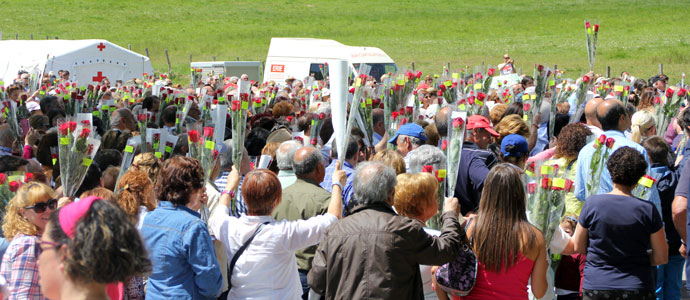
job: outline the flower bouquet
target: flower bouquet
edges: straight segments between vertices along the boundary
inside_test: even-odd
[[[605,99],[609,94],[611,90],[611,86],[608,80],[603,80],[595,85],[595,89],[597,93],[600,97]]]
[[[572,87],[566,80],[562,80],[561,84],[559,89],[556,85],[552,91],[552,95],[551,97],[552,101],[551,106],[551,111],[549,117],[549,133],[550,141],[554,135],[555,117],[557,113],[557,104],[567,102],[570,97],[574,91]]]
[[[465,132],[466,121],[467,117],[467,112],[452,112],[451,116],[448,120],[448,140],[442,141],[441,148],[445,153],[447,158],[447,168],[448,188],[446,194],[447,197],[452,197],[454,193],[459,169],[459,164],[461,157]]]
[[[100,140],[95,138],[92,128],[92,115],[87,113],[80,113],[76,117],[70,118],[59,125],[58,132],[58,137],[59,141],[58,146],[59,156],[60,174],[63,191],[63,195],[67,197],[74,197],[84,178],[88,169],[91,164],[100,144]]]
[[[33,177],[31,173],[17,172],[9,172],[5,173],[0,173],[0,212],[5,212],[10,200],[14,197],[19,188],[25,183],[31,181]]]
[[[191,84],[192,88],[196,90],[201,79],[203,74],[203,70],[199,68],[191,68],[191,77],[190,75],[191,80]]]
[[[586,98],[591,82],[591,78],[585,74],[583,77],[578,80],[579,84],[578,83],[578,88],[576,93],[575,102],[576,112],[570,119],[569,123],[575,123],[579,121],[584,111],[584,102]]]
[[[423,166],[421,172],[425,172],[434,175],[438,182],[437,194],[438,200],[438,212],[427,221],[427,226],[433,229],[439,230],[441,226],[440,216],[442,212],[442,208],[444,204],[446,192],[446,169],[435,169],[434,166],[429,165]]]
[[[595,20],[592,25],[589,20],[585,20],[585,26],[586,42],[588,57],[589,67],[590,65],[590,71],[593,71],[594,67],[595,59],[598,37],[599,24]]]
[[[243,81],[239,81],[237,92],[237,100],[232,101],[230,115],[231,113],[232,124],[231,128],[232,132],[232,140],[233,148],[232,159],[234,163],[239,165],[242,160],[247,119],[247,115],[250,98],[249,97],[249,91],[250,89],[249,82]],[[231,214],[237,215],[236,207],[237,195],[232,199],[231,210]]]
[[[558,165],[541,165],[535,169],[539,172],[530,171],[525,173],[533,178],[527,183],[528,201],[527,208],[528,206],[527,216],[529,221],[543,233],[546,245],[548,245],[560,221],[565,208],[564,199],[567,192],[571,189],[573,185],[572,181],[558,178],[554,178],[558,171]],[[533,163],[530,168],[534,167]]]
[[[596,139],[593,145],[596,149],[592,156],[592,159],[590,163],[589,177],[586,182],[586,198],[592,195],[596,195],[599,193],[601,173],[605,167],[605,163],[612,152],[612,148],[615,142],[613,138],[608,138],[603,134]]]
[[[149,117],[149,115],[147,109],[142,109],[138,115],[137,116],[137,123],[139,131],[139,133],[142,137],[144,139],[144,143],[142,143],[142,147],[141,152],[143,153],[147,152],[151,152],[153,151],[151,147],[145,142],[148,135],[147,134],[147,128]]]
[[[531,110],[529,114],[529,119],[532,120],[532,117],[540,112],[543,100],[547,90],[548,86],[548,79],[551,75],[552,71],[548,68],[546,68],[542,65],[535,65],[534,71],[535,85],[535,98],[531,106]]]
[[[658,135],[663,137],[673,117],[675,117],[680,109],[680,106],[683,101],[683,99],[687,96],[688,92],[685,88],[675,88],[677,89],[668,88],[664,96],[661,105],[655,105],[655,112],[657,116],[658,126],[657,135]]]
[[[133,161],[134,155],[135,150],[141,145],[142,141],[141,136],[137,135],[128,139],[125,148],[123,152],[123,156],[120,168],[116,182],[115,186],[118,186],[120,179],[126,171],[131,165]],[[114,190],[115,196],[120,191],[116,189]]]
[[[17,103],[11,100],[5,100],[1,102],[0,111],[5,120],[8,125],[13,138],[19,147],[17,147],[20,151],[20,153],[23,153],[23,147],[22,145],[24,140],[22,138],[21,129],[19,125],[17,110]]]

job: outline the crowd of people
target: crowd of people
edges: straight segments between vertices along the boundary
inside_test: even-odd
[[[200,93],[216,98],[234,94],[239,82],[248,78],[211,76],[196,89],[151,76],[124,84],[147,85],[159,84],[184,94],[192,104],[183,121],[178,119],[177,106],[146,91],[132,101],[123,101],[110,81],[99,83],[108,88],[102,99],[114,99],[118,106],[109,116],[109,129],[95,115],[92,123],[102,143],[74,197],[66,197],[61,186],[57,127],[69,114],[54,92],[59,83],[69,82],[68,71],[54,77],[45,76],[43,91],[30,91],[25,73],[5,89],[8,99],[25,106],[29,114],[19,121],[19,140],[4,116],[0,117],[0,173],[25,172],[24,182],[5,206],[2,218],[0,283],[4,282],[3,296],[16,299],[531,299],[680,299],[685,261],[690,164],[685,164],[690,148],[690,110],[681,109],[667,128],[658,128],[654,106],[670,87],[666,74],[635,82],[626,104],[613,95],[602,95],[589,91],[580,119],[572,102],[559,103],[554,110],[548,94],[538,114],[529,117],[520,95],[535,85],[532,76],[520,75],[521,81],[510,87],[513,101],[502,101],[492,93],[493,102],[467,118],[454,189],[440,197],[439,177],[430,170],[447,169],[444,141],[449,139],[449,118],[461,108],[444,102],[432,76],[413,87],[420,96],[420,119],[403,124],[390,137],[384,122],[384,109],[375,106],[372,112],[373,141],[368,139],[365,128],[353,127],[342,147],[337,147],[327,81],[321,84],[319,100],[307,106],[305,80],[291,78],[283,82],[251,83],[252,94],[278,91],[265,112],[248,114],[244,149],[235,149],[230,118],[222,130],[225,138],[213,170],[204,169],[200,161],[191,157],[186,126],[203,120]],[[564,209],[557,217],[560,223],[553,233],[542,232],[528,217],[529,172],[533,164],[555,166],[556,176],[574,182],[574,189],[566,191]],[[147,127],[163,129],[179,137],[170,154],[159,155],[136,148],[129,168],[120,171],[129,139],[140,134],[137,117],[142,110],[163,111],[160,120],[149,120]],[[436,282],[438,268],[454,261],[469,248],[477,259],[473,288],[461,296]],[[633,192],[643,177],[655,181],[648,198],[642,199]],[[514,61],[505,55],[500,74],[515,74]],[[588,184],[596,166],[603,166],[593,194]],[[369,76],[365,85],[373,90],[381,81]],[[598,161],[601,144],[609,148],[602,161]],[[601,75],[587,74],[595,82],[601,82]],[[232,161],[239,150],[242,161]]]

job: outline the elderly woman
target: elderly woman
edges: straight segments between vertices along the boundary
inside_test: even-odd
[[[144,244],[134,226],[130,224],[120,209],[107,201],[94,197],[88,197],[61,208],[51,215],[39,244],[40,253],[39,259],[40,287],[45,296],[51,299],[113,299],[116,295],[111,292],[112,282],[120,282],[131,276],[146,274],[150,269],[152,264],[147,257]]]
[[[438,183],[437,179],[429,173],[418,173],[414,174],[401,174],[397,175],[397,184],[395,188],[395,199],[394,206],[396,211],[399,215],[408,217],[424,224],[433,216],[437,214],[439,206],[437,195]],[[432,266],[420,265],[423,289],[425,298],[435,297],[436,293],[432,288]],[[424,229],[428,233],[436,236],[440,235],[440,231],[427,228]]]
[[[222,284],[222,277],[217,260],[214,254],[212,241],[207,228],[197,212],[205,200],[203,168],[197,160],[185,157],[176,156],[165,161],[158,176],[154,189],[158,202],[157,209],[145,215],[141,233],[148,247],[154,267],[147,284],[147,299],[214,299],[220,295]]]
[[[248,211],[239,218],[230,217],[228,207],[232,197],[239,184],[239,175],[237,169],[233,166],[226,188],[221,197],[219,206],[209,221],[212,230],[216,236],[225,246],[230,264],[228,268],[228,281],[230,289],[227,299],[300,299],[303,293],[296,262],[295,251],[317,244],[321,239],[326,229],[342,216],[342,187],[345,183],[347,176],[338,166],[333,174],[331,198],[326,214],[313,217],[306,220],[286,221],[277,222],[272,216],[274,208],[280,203],[282,191],[279,180],[273,172],[263,169],[254,170],[245,175],[241,189]]]
[[[443,152],[437,147],[429,145],[422,145],[414,151],[410,153],[409,164],[409,173],[413,173],[412,174],[421,172],[424,166],[433,166],[435,170],[444,169],[446,168],[446,158]]]
[[[26,184],[20,188],[10,202],[4,217],[2,228],[6,239],[11,240],[10,244],[3,257],[0,269],[0,273],[7,281],[7,287],[10,293],[10,299],[44,299],[38,282],[39,278],[37,259],[41,252],[37,250],[38,238],[43,232],[50,215],[57,207],[57,201],[54,193],[50,187],[42,183],[33,182]]]
[[[642,154],[632,147],[622,147],[612,153],[606,164],[613,183],[613,190],[606,194],[594,195],[587,198],[581,212],[574,237],[575,243],[575,251],[587,255],[582,286],[583,299],[655,299],[655,291],[656,283],[653,275],[654,266],[665,264],[668,259],[668,247],[665,237],[661,214],[652,202],[641,200],[631,194],[638,181],[646,173],[647,165]]]

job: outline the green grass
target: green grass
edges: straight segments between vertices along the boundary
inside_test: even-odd
[[[681,73],[690,71],[690,46],[688,1],[640,1],[636,0],[586,1],[581,0],[445,1],[376,1],[369,0],[329,1],[323,0],[259,1],[59,1],[26,0],[22,1],[0,1],[3,39],[13,39],[18,32],[20,39],[28,39],[31,33],[35,39],[58,36],[62,39],[102,38],[141,53],[148,47],[156,71],[168,71],[163,49],[168,49],[176,78],[188,78],[189,56],[195,61],[224,60],[264,60],[271,37],[301,37],[330,38],[352,46],[374,46],[383,49],[402,67],[408,67],[413,60],[417,68],[425,72],[438,72],[449,61],[452,68],[468,65],[499,64],[504,53],[510,53],[519,68],[530,75],[533,64],[557,65],[572,77],[578,76],[588,68],[584,38],[583,19],[598,19],[601,25],[595,71],[602,74],[609,65],[614,75],[626,70],[639,77],[647,78],[658,73],[658,64],[663,63],[665,73],[676,83]]]

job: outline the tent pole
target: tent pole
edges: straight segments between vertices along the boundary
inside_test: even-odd
[[[168,75],[171,76],[171,65],[168,52],[168,49],[165,49],[165,53],[168,66]]]

